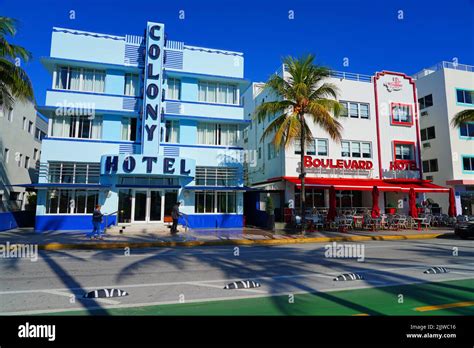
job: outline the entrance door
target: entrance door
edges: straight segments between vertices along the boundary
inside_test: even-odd
[[[177,200],[177,192],[175,191],[170,192],[162,190],[152,189],[121,189],[119,192],[119,223],[143,223],[162,222],[164,215],[170,215],[173,206]]]
[[[149,193],[149,214],[148,221],[150,222],[154,222],[161,221],[162,219],[162,192],[157,190],[150,190]]]
[[[147,202],[148,190],[136,190],[134,196],[134,222],[146,222],[148,213],[147,210]]]

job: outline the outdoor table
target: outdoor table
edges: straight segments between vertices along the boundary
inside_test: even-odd
[[[420,218],[414,218],[412,219],[418,222],[418,226],[417,230],[420,231],[421,229],[421,223],[426,220],[426,218],[422,218],[418,217]]]

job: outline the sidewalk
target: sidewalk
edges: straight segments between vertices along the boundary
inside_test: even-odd
[[[85,232],[79,231],[55,231],[36,233],[32,228],[23,228],[0,232],[0,244],[39,244],[39,249],[48,250],[71,249],[111,249],[128,247],[133,248],[192,246],[231,245],[274,245],[304,243],[320,243],[348,241],[393,240],[442,238],[455,238],[453,231],[445,228],[433,228],[421,231],[414,230],[386,231],[351,231],[347,232],[321,231],[303,234],[281,234],[255,228],[231,229],[205,229],[191,230],[186,233],[182,231],[177,236],[172,236],[166,231],[136,231],[132,233],[125,233],[121,234],[115,231],[108,231],[103,240],[91,240],[85,237]]]

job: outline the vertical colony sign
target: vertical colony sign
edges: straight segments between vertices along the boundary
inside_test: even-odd
[[[163,93],[162,88],[162,75],[164,60],[164,24],[147,22],[146,49],[144,94],[144,103],[142,129],[142,153],[148,155],[157,154],[159,150],[160,134],[160,112]]]

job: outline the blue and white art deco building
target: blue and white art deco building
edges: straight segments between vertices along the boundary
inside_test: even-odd
[[[50,119],[48,135],[43,142],[38,189],[36,227],[37,231],[90,229],[92,212],[95,204],[101,204],[103,213],[110,214],[107,224],[159,223],[165,221],[176,201],[181,201],[181,212],[186,213],[189,227],[240,227],[243,223],[243,151],[240,145],[241,134],[246,124],[240,96],[249,84],[243,77],[243,53],[191,46],[178,41],[166,40],[165,24],[147,22],[144,37],[132,35],[118,36],[58,28],[53,28],[50,57],[41,60],[52,76],[52,87],[47,90],[45,106],[39,107],[40,112]]]

